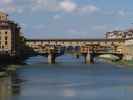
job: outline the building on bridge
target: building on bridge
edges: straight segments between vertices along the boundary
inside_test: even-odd
[[[124,39],[133,38],[133,29],[129,29],[128,31],[119,31],[107,32],[106,34],[106,38],[109,39]]]
[[[126,60],[133,60],[133,51],[132,53],[133,47],[133,29],[130,29],[126,31],[119,31],[107,32],[106,35],[106,39],[123,39],[125,41],[123,47],[123,54],[125,55],[123,59]]]
[[[12,21],[8,19],[8,15],[5,13],[0,11],[0,54],[9,55],[15,55],[17,52],[19,48],[19,40],[21,36],[20,28],[18,24],[13,21]]]
[[[114,31],[112,32],[107,32],[106,34],[106,38],[109,39],[121,39],[125,38],[125,32],[123,31]]]
[[[127,60],[133,60],[133,51],[132,53],[133,47],[133,38],[129,38],[125,40],[125,47],[124,52],[125,56],[124,59]]]
[[[26,45],[33,49],[36,52],[41,55],[46,55],[47,53],[48,58],[48,62],[50,63],[55,62],[56,55],[58,54],[58,50],[61,50],[62,46],[65,50],[69,50],[65,48],[69,48],[70,47],[74,48],[78,47],[79,48],[78,51],[74,51],[78,53],[79,53],[85,57],[85,63],[93,62],[93,58],[99,55],[103,55],[106,54],[119,56],[119,57],[121,60],[124,55],[123,54],[125,40],[121,39],[27,39],[26,41]],[[71,51],[73,50],[71,49],[70,49]]]

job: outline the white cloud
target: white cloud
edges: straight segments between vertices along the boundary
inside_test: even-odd
[[[16,11],[17,10],[15,5],[13,1],[14,0],[0,0],[0,10],[10,13],[8,12],[12,12],[11,13]]]
[[[72,12],[76,10],[77,8],[77,4],[69,0],[66,0],[59,3],[59,5],[60,9],[65,11],[68,12]]]
[[[42,11],[40,10],[45,11],[43,10],[52,11],[57,11],[59,9],[58,6],[58,2],[55,0],[31,0],[31,7],[32,11]]]
[[[87,13],[93,13],[99,10],[99,8],[93,5],[87,5],[80,8],[81,13],[82,12],[85,13],[89,12]]]
[[[42,11],[57,12],[73,13],[81,13],[85,12],[83,13],[89,13],[87,12],[91,13],[95,12],[99,10],[100,9],[95,6],[90,4],[91,5],[82,5],[74,1],[70,0],[24,0],[20,2],[19,1],[15,2],[12,0],[1,0],[0,3],[1,1],[0,5],[0,9],[1,9],[9,13],[15,12],[20,14],[24,12],[25,10],[31,12],[31,11],[35,12]],[[56,19],[57,18],[58,20],[59,16],[55,16],[54,18]],[[23,4],[25,3],[25,5],[21,5]]]
[[[32,4],[31,9],[32,10],[34,11],[39,10],[46,6],[46,0],[31,0],[31,6]]]
[[[10,6],[0,8],[0,10],[4,11],[8,13],[11,13],[16,11],[16,7],[13,5],[8,5]]]

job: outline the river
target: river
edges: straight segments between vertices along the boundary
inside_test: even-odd
[[[57,63],[52,65],[47,64],[47,58],[41,57],[40,56],[31,58],[26,61],[25,60],[26,65],[18,65],[19,67],[16,72],[12,75],[8,77],[2,78],[0,80],[0,100],[133,100],[133,68],[131,68],[124,66],[118,66],[99,61],[98,61],[94,64],[83,64],[83,58],[77,59],[74,57],[67,55],[57,58]]]

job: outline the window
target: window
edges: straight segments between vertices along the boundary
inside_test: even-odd
[[[2,44],[2,49],[4,49],[4,46]]]
[[[9,37],[5,36],[5,40],[9,39],[7,38]]]
[[[6,46],[8,44],[6,40],[5,43]]]
[[[5,33],[7,36],[7,31]]]

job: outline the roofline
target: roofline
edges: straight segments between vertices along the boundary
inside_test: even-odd
[[[124,41],[126,39],[108,39],[102,38],[104,39],[100,38],[81,38],[83,39],[79,38],[74,38],[76,39],[68,38],[55,38],[57,39],[52,38],[49,38],[45,39],[26,39],[26,41]]]

